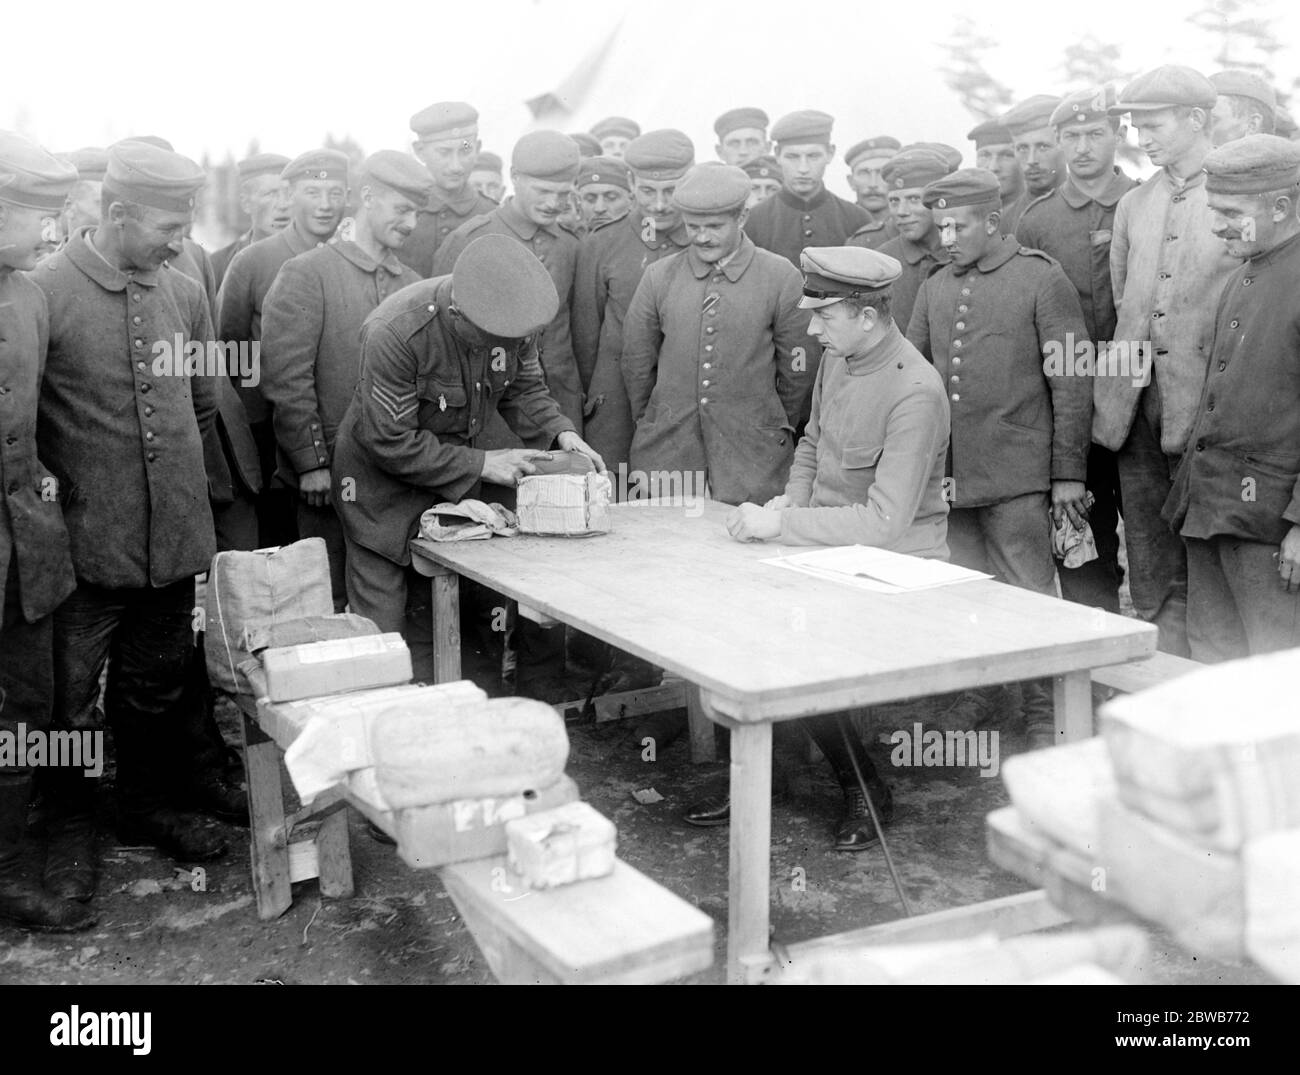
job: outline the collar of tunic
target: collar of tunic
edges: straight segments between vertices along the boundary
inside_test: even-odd
[[[76,267],[99,286],[109,291],[124,291],[129,283],[152,287],[158,284],[158,270],[125,272],[110,264],[91,244],[91,236],[96,229],[91,225],[81,229],[65,249],[69,258]]]
[[[783,188],[778,192],[777,197],[786,206],[802,211],[819,207],[829,199],[830,195],[823,183],[811,198],[804,199]]]
[[[367,273],[374,274],[381,268],[394,276],[401,276],[404,267],[391,249],[385,251],[383,258],[377,262],[373,259],[354,241],[342,240],[330,244],[331,249],[358,268]]]
[[[970,266],[959,266],[954,263],[951,267],[955,276],[962,276],[973,268],[983,273],[988,273],[1000,267],[1016,255],[1020,248],[1014,237],[1005,235],[1000,238],[999,243],[981,257],[977,262]]]
[[[470,209],[475,205],[478,195],[476,190],[467,182],[459,194],[449,196],[439,188],[435,189],[428,197],[424,212],[437,213],[445,208],[449,208],[459,215],[467,215]]]
[[[865,376],[878,371],[890,363],[900,351],[904,338],[896,323],[892,322],[883,336],[863,353],[846,356],[845,362],[848,373],[853,376]]]
[[[543,231],[555,238],[559,238],[560,232],[557,225],[546,226],[540,225],[524,214],[518,207],[516,200],[512,197],[506,200],[499,208],[499,213],[502,221],[524,241],[530,241],[539,231]]]
[[[1069,177],[1059,189],[1062,199],[1073,209],[1081,209],[1094,201],[1105,207],[1113,207],[1128,190],[1130,185],[1125,175],[1119,169],[1114,169],[1106,188],[1095,198],[1088,195],[1078,188],[1073,178]]]
[[[1300,234],[1296,234],[1268,250],[1259,253],[1248,259],[1247,264],[1253,269],[1266,267],[1276,260],[1286,257],[1296,248],[1297,242],[1300,238]]]
[[[732,284],[742,276],[754,257],[755,245],[748,237],[742,233],[741,244],[724,266],[704,262],[693,245],[688,248],[687,256],[694,275],[697,279],[703,279],[713,272],[720,270]]]

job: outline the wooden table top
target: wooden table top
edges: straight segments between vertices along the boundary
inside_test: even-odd
[[[737,543],[724,530],[727,505],[700,502],[683,506],[638,503],[615,506],[611,533],[584,538],[524,536],[452,543],[412,542],[418,569],[430,560],[658,665],[705,689],[716,712],[739,722],[782,719],[1001,682],[1069,672],[1141,658],[1155,652],[1157,630],[1151,625],[984,579],[904,594],[877,594],[764,564],[762,559],[809,550],[767,542]]]

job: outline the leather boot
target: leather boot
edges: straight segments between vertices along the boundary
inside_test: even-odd
[[[88,902],[95,893],[97,874],[96,829],[94,817],[96,781],[76,771],[48,770],[42,774],[41,783],[48,814],[46,825],[46,853],[43,877],[44,889],[66,900]]]
[[[1050,680],[1041,679],[1021,682],[1022,712],[1025,721],[1026,741],[1026,750],[1036,750],[1056,745],[1056,741],[1053,694]]]
[[[22,848],[27,826],[28,802],[31,784],[30,778],[15,779],[11,776],[0,776],[0,918],[27,929],[46,932],[72,932],[86,929],[96,924],[97,918],[85,908],[48,891],[33,877],[23,876],[21,864]]]
[[[894,811],[892,793],[880,777],[857,732],[849,725],[849,748],[845,744],[840,729],[841,716],[827,715],[806,720],[802,724],[830,764],[843,791],[845,802],[845,814],[836,827],[834,849],[844,851],[860,851],[878,842],[878,837],[854,769],[854,758],[871,795],[881,826],[892,820]]]

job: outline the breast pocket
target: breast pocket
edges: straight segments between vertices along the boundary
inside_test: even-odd
[[[876,469],[883,450],[882,446],[863,445],[843,448],[840,455],[841,480],[854,501],[865,500],[867,493],[874,481]]]
[[[432,378],[420,378],[418,382],[419,400],[419,423],[422,428],[438,433],[463,433],[468,431],[469,422],[468,407],[468,396],[464,385],[460,382],[436,380]]]

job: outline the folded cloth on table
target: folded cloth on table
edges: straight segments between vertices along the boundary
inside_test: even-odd
[[[420,536],[435,541],[481,540],[496,536],[515,536],[519,530],[515,514],[497,503],[489,504],[474,499],[467,499],[457,503],[443,502],[424,512],[420,521]]]
[[[1090,525],[1086,521],[1082,529],[1075,526],[1066,513],[1062,513],[1060,521],[1053,523],[1052,542],[1053,556],[1067,568],[1077,568],[1098,558],[1097,548]],[[1093,494],[1088,494],[1089,503]]]

